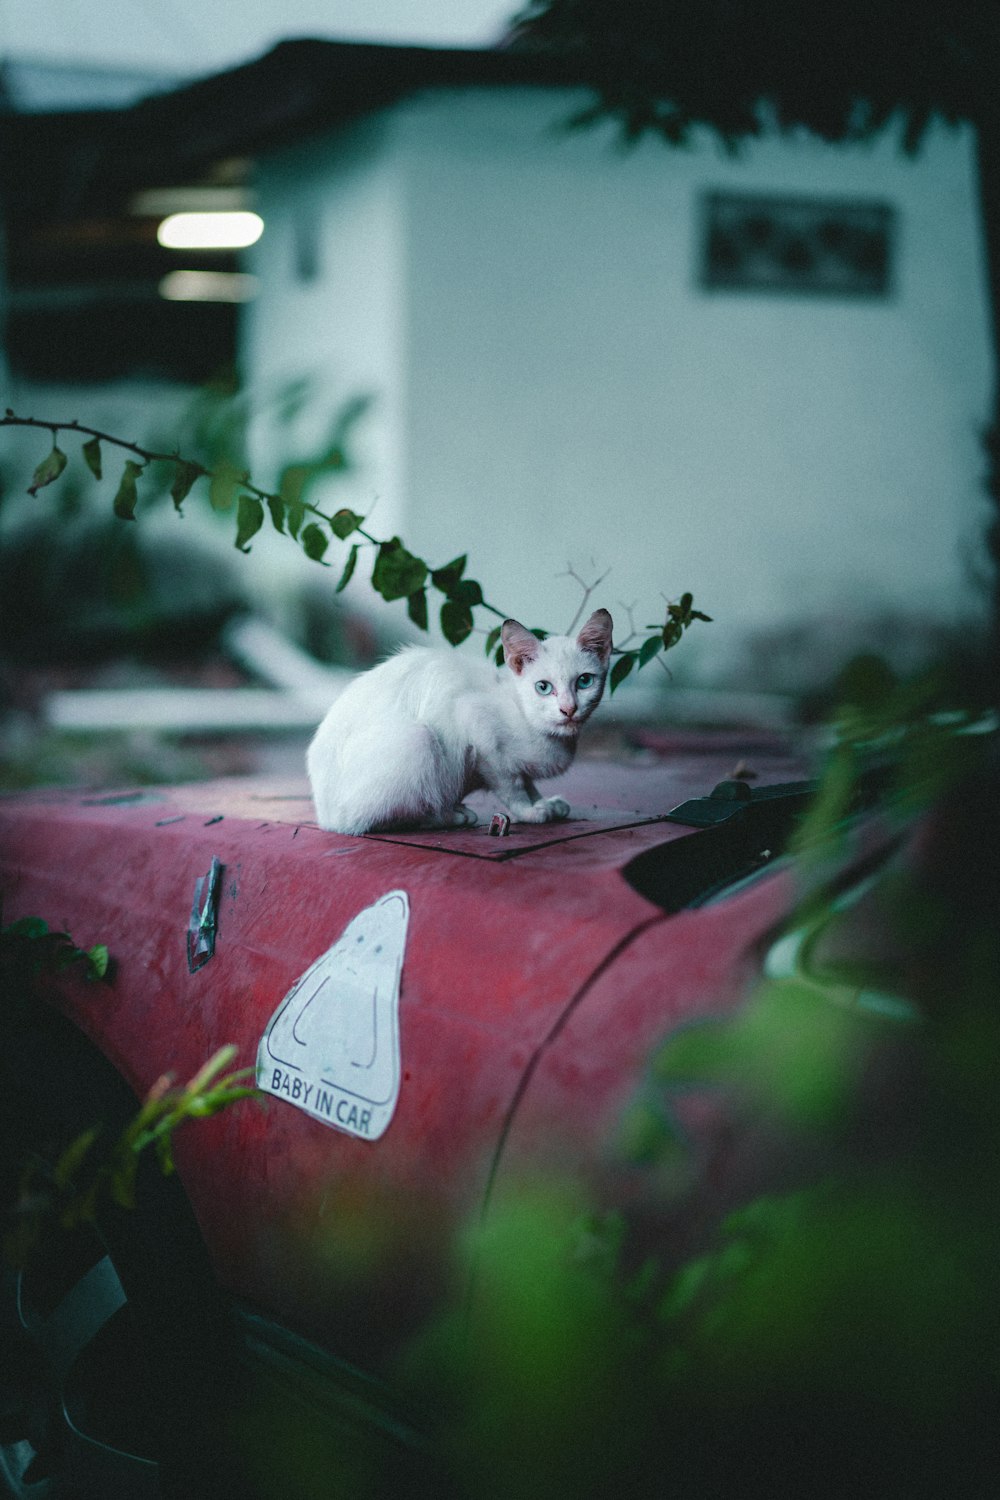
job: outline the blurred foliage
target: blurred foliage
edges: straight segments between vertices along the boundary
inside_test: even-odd
[[[882,803],[892,816],[905,819],[931,806],[965,776],[973,773],[982,760],[984,740],[997,729],[992,707],[995,686],[984,673],[973,679],[956,677],[952,666],[936,667],[909,678],[899,678],[879,656],[863,654],[850,662],[838,679],[835,706],[830,722],[834,740],[819,793],[798,838],[799,851],[836,846],[841,823],[864,775],[881,770],[880,787]]]
[[[220,1048],[187,1084],[175,1085],[170,1075],[163,1075],[152,1087],[133,1118],[115,1138],[108,1140],[100,1122],[78,1135],[53,1162],[41,1149],[24,1164],[18,1193],[5,1226],[4,1256],[15,1269],[24,1265],[34,1250],[57,1230],[69,1230],[96,1222],[106,1202],[127,1209],[133,1207],[139,1159],[144,1152],[152,1148],[165,1174],[174,1171],[172,1135],[186,1121],[208,1118],[244,1098],[258,1096],[251,1082],[253,1068],[225,1072],[237,1052],[235,1045]]]
[[[863,141],[895,124],[908,151],[918,150],[932,119],[983,121],[994,114],[996,69],[1000,56],[1000,19],[995,3],[966,0],[945,7],[936,0],[843,0],[830,24],[818,25],[815,8],[798,0],[704,0],[697,8],[678,0],[531,0],[515,20],[512,45],[572,60],[576,77],[593,85],[598,100],[577,117],[581,125],[606,115],[618,119],[628,140],[653,132],[673,145],[685,145],[695,127],[710,127],[730,149],[773,124],[784,131],[803,126],[827,142]]]
[[[68,520],[51,515],[7,534],[0,549],[0,631],[5,659],[21,664],[90,662],[137,654],[150,658],[200,659],[213,649],[224,622],[246,607],[245,596],[223,560],[187,541],[153,540],[115,522],[81,515]]]
[[[511,1196],[463,1250],[476,1285],[470,1314],[440,1320],[404,1360],[404,1376],[434,1413],[435,1442],[452,1482],[438,1492],[467,1496],[676,1496],[680,1500],[784,1494],[835,1497],[871,1492],[896,1497],[985,1496],[989,1490],[996,1352],[990,1285],[997,1238],[988,1207],[956,1214],[956,1194],[930,1195],[924,1183],[895,1170],[882,1176],[833,1178],[798,1192],[761,1197],[724,1219],[709,1250],[676,1269],[630,1260],[627,1215],[584,1212],[551,1182]]]
[[[191,737],[166,735],[143,730],[130,733],[72,734],[58,730],[38,731],[30,726],[22,731],[10,731],[0,737],[0,792],[14,792],[47,785],[104,787],[179,784],[227,775],[248,774],[254,769],[254,754],[236,739],[192,742]]]
[[[295,632],[300,643],[315,660],[357,671],[368,668],[403,644],[404,637],[392,619],[380,612],[372,616],[355,609],[326,587],[322,578],[307,581],[296,596]]]
[[[22,918],[2,926],[2,903],[0,903],[0,990],[8,1007],[15,1007],[20,1014],[34,1015],[34,990],[42,974],[57,974],[75,964],[80,964],[87,979],[94,980],[105,977],[110,962],[106,945],[96,945],[87,950],[80,949],[66,931],[52,931],[43,919],[35,917]]]
[[[761,981],[736,1011],[674,1032],[651,1060],[649,1080],[615,1146],[650,1176],[684,1142],[673,1104],[691,1092],[724,1099],[732,1136],[708,1183],[696,1173],[659,1219],[647,1209],[594,1200],[592,1187],[543,1180],[510,1190],[456,1248],[461,1281],[472,1281],[470,1304],[437,1318],[401,1360],[403,1378],[429,1401],[457,1495],[494,1496],[807,1496],[984,1497],[996,1489],[995,1399],[1000,1368],[1000,1330],[994,1284],[1000,1237],[995,1207],[1000,1192],[1000,815],[996,724],[975,704],[960,704],[941,678],[902,682],[870,659],[848,670],[821,789],[800,833],[799,902],[787,925],[769,940]],[[875,771],[884,793],[875,820],[851,817],[854,792]],[[691,1254],[688,1224],[704,1224],[703,1195],[723,1205]]]
[[[186,1084],[178,1086],[169,1074],[158,1078],[137,1111],[114,1139],[108,1139],[99,1121],[72,1140],[54,1161],[44,1150],[45,1142],[21,1167],[20,1185],[12,1205],[5,1204],[4,1254],[10,1265],[21,1267],[36,1246],[56,1229],[69,1230],[96,1220],[105,1201],[127,1208],[133,1204],[139,1157],[152,1148],[164,1172],[173,1172],[173,1134],[183,1122],[208,1117],[259,1091],[246,1081],[254,1074],[252,1068],[226,1072],[238,1049],[232,1045],[220,1048]],[[113,964],[103,943],[82,950],[67,932],[52,930],[45,920],[31,915],[0,926],[0,995],[3,1005],[0,1021],[8,1047],[15,1032],[36,1037],[39,1048],[44,1048],[47,1024],[59,1020],[46,1001],[53,980],[75,966],[88,982],[113,979]],[[5,1178],[17,1163],[4,1162]]]

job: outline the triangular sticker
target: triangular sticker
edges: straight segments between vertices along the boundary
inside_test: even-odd
[[[300,1108],[323,1123],[370,1141],[380,1138],[391,1121],[398,1097],[401,1071],[398,1007],[409,910],[406,892],[392,891],[355,916],[335,945],[317,959],[289,991],[268,1024],[259,1044],[256,1075],[259,1088]]]

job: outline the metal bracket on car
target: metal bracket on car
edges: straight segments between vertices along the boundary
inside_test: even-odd
[[[798,807],[804,808],[817,790],[818,783],[812,780],[752,788],[741,780],[727,780],[718,783],[709,796],[691,799],[670,810],[664,817],[668,820],[699,828],[713,827],[745,812],[748,807],[757,807],[762,803],[780,802],[785,808]]]
[[[199,878],[196,883],[191,914],[187,931],[187,953],[189,972],[194,973],[214,955],[217,929],[218,899],[223,866],[217,857],[213,857],[208,875]]]

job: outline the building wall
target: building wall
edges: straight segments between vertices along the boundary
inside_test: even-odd
[[[742,665],[747,634],[815,614],[953,613],[965,598],[966,550],[975,548],[985,517],[979,436],[988,413],[991,358],[968,135],[937,130],[918,162],[903,159],[888,141],[845,152],[806,139],[755,144],[735,161],[708,141],[692,151],[670,151],[655,141],[624,152],[609,129],[562,134],[550,128],[567,110],[560,96],[478,92],[416,101],[396,122],[406,160],[410,390],[407,407],[407,499],[413,534],[436,556],[471,548],[476,568],[499,606],[558,627],[571,616],[580,591],[558,575],[570,564],[588,578],[611,566],[601,602],[634,604],[640,626],[656,619],[661,597],[689,588],[717,622],[676,654],[712,676]],[[706,189],[887,199],[896,209],[897,241],[892,293],[886,300],[703,291],[699,284],[700,210]]]
[[[356,427],[351,448],[358,464],[354,473],[325,483],[318,493],[336,506],[349,505],[367,514],[377,504],[373,522],[390,535],[400,523],[406,492],[400,414],[405,368],[401,298],[402,222],[396,163],[385,147],[386,120],[382,116],[279,152],[261,163],[257,190],[266,231],[247,257],[247,268],[260,280],[260,293],[247,309],[241,337],[241,362],[257,418],[254,436],[254,465],[264,484],[274,483],[284,463],[305,459],[321,451],[343,405],[361,394],[373,397],[370,413]]]
[[[427,93],[344,135],[276,156],[260,182],[267,227],[258,262],[266,287],[250,318],[247,354],[255,383],[286,373],[320,372],[310,423],[339,394],[373,387],[380,398],[367,432],[359,499],[378,493],[373,523],[440,563],[465,550],[492,603],[531,622],[563,629],[580,598],[568,566],[587,579],[612,568],[594,600],[642,626],[662,615],[662,597],[690,589],[716,622],[691,635],[675,659],[682,678],[768,680],[768,658],[753,643],[775,628],[802,642],[802,678],[826,665],[811,658],[809,620],[860,644],[890,616],[945,622],[979,605],[967,583],[985,520],[980,434],[988,415],[991,366],[970,137],[938,129],[916,162],[902,157],[890,141],[844,151],[807,139],[755,143],[733,160],[708,140],[685,152],[650,141],[623,151],[610,128],[568,133],[557,128],[575,102],[560,92],[477,90]],[[890,296],[880,299],[703,290],[698,277],[702,196],[716,189],[885,200],[895,208],[897,230]],[[311,286],[295,286],[288,272],[292,218],[306,200],[322,212],[324,270]]]

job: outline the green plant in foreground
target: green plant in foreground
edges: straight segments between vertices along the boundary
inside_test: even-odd
[[[43,919],[29,915],[0,928],[0,984],[7,1002],[19,1005],[30,1003],[36,981],[43,974],[57,974],[76,964],[81,964],[88,981],[106,977],[109,965],[109,955],[106,945],[95,945],[87,950],[81,949],[67,932],[51,930]]]
[[[132,1207],[139,1158],[152,1148],[166,1174],[173,1170],[172,1142],[176,1129],[187,1121],[209,1117],[241,1099],[259,1093],[248,1081],[254,1069],[227,1070],[238,1049],[230,1044],[219,1049],[186,1084],[176,1085],[168,1074],[157,1080],[132,1118],[114,1139],[108,1140],[99,1123],[75,1137],[54,1163],[37,1154],[24,1167],[6,1238],[7,1257],[19,1265],[48,1228],[54,1225],[67,1229],[93,1220],[104,1202]],[[99,943],[84,951],[65,931],[53,931],[43,919],[30,916],[0,927],[0,991],[3,997],[2,1026],[34,1028],[45,1011],[38,997],[40,983],[77,965],[89,982],[107,978],[110,962],[107,946]]]
[[[4,1248],[11,1263],[20,1265],[49,1228],[71,1229],[94,1221],[103,1205],[112,1203],[128,1209],[134,1205],[136,1177],[141,1155],[152,1148],[165,1174],[174,1171],[173,1138],[177,1128],[189,1121],[210,1117],[242,1099],[259,1095],[249,1080],[254,1069],[226,1071],[238,1050],[233,1044],[219,1049],[186,1084],[176,1085],[170,1075],[163,1075],[151,1088],[136,1113],[116,1137],[108,1140],[99,1124],[84,1131],[71,1142],[53,1164],[37,1154],[25,1165]]]
[[[1000,1056],[997,726],[942,677],[901,683],[870,661],[846,675],[827,769],[809,817],[799,905],[783,934],[771,934],[764,975],[739,1006],[675,1029],[652,1056],[639,1117],[625,1119],[609,1149],[628,1162],[630,1201],[597,1201],[589,1183],[549,1179],[512,1185],[455,1249],[475,1287],[467,1305],[444,1313],[407,1352],[402,1372],[416,1393],[432,1389],[440,1443],[461,1496],[674,1497],[801,1495],[830,1500],[868,1491],[897,1500],[977,1499],[995,1489],[994,1401],[1000,1346],[992,1310],[1000,1237],[995,1209],[1000,1141],[996,1078]],[[675,1100],[726,1095],[726,1132],[695,1141],[690,1174],[665,1169],[692,1147],[673,1115]],[[872,826],[845,817],[873,762],[881,780],[882,857],[873,863]]]
[[[411,551],[398,536],[380,539],[365,528],[365,517],[346,507],[327,513],[308,498],[309,487],[319,475],[345,467],[344,446],[338,441],[318,463],[286,465],[276,492],[257,486],[248,472],[225,460],[212,468],[174,452],[155,451],[75,421],[58,422],[18,416],[8,407],[0,426],[37,428],[51,432],[52,448],[35,469],[28,491],[32,495],[55,482],[66,470],[70,459],[60,444],[61,433],[84,439],[80,454],[95,481],[104,476],[103,447],[112,447],[128,453],[112,503],[114,515],[124,521],[135,521],[141,480],[149,468],[167,466],[171,475],[169,491],[178,514],[198,480],[207,480],[209,504],[218,512],[235,511],[237,549],[246,553],[268,516],[274,529],[300,546],[308,558],[325,566],[331,542],[349,544],[334,591],[341,592],[353,578],[363,549],[374,552],[370,581],[373,589],[387,603],[405,599],[409,620],[421,630],[428,630],[432,593],[440,597],[438,616],[442,634],[451,645],[460,645],[475,629],[475,610],[481,610],[501,621],[509,614],[485,599],[480,583],[466,575],[467,554],[435,568]],[[638,646],[628,646],[634,631],[615,650],[616,659],[608,681],[611,693],[631,674],[677,645],[692,622],[709,622],[711,617],[693,607],[693,595],[686,591],[677,602],[668,602],[664,622],[646,627],[648,633]],[[499,624],[486,635],[485,654],[499,653]],[[361,408],[355,403],[341,421],[344,436]],[[538,627],[534,633],[543,638],[548,632]]]

